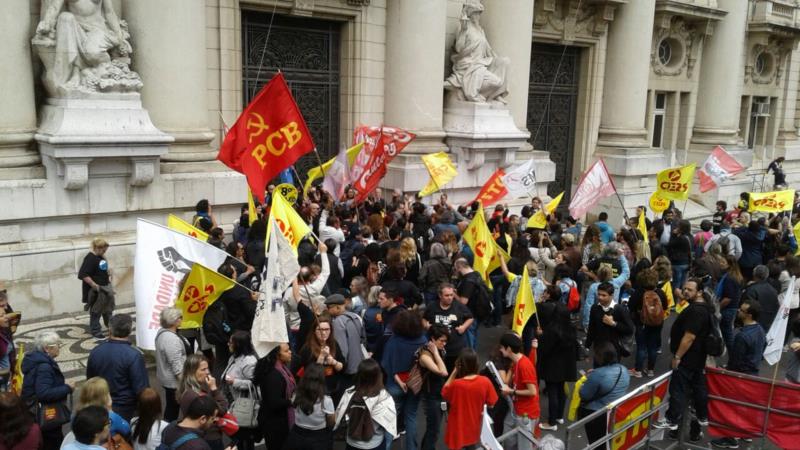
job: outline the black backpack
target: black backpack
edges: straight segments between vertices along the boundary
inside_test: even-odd
[[[725,346],[723,338],[722,338],[718,321],[713,311],[709,311],[710,321],[710,328],[709,333],[704,342],[705,350],[707,354],[713,357],[719,357],[723,355],[725,350]]]
[[[372,417],[368,408],[362,395],[355,391],[347,408],[348,425],[347,426],[347,436],[353,440],[362,442],[371,440],[375,433]]]
[[[233,330],[230,324],[227,308],[225,307],[224,302],[218,299],[207,309],[203,318],[202,328],[206,341],[213,345],[227,345]]]
[[[492,295],[486,284],[477,272],[472,272],[472,276],[466,278],[461,282],[468,282],[474,284],[476,287],[474,299],[469,299],[474,311],[475,318],[479,323],[489,318],[494,308]]]
[[[726,255],[726,256],[731,254],[730,247],[730,242],[729,235],[723,235],[725,236],[720,235],[722,236],[717,240],[717,242],[720,246],[724,255]]]

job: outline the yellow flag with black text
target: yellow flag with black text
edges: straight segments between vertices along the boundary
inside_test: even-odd
[[[270,213],[275,220],[280,232],[284,235],[291,245],[293,252],[296,257],[298,244],[303,238],[312,232],[311,229],[294,209],[290,203],[276,190],[273,194]],[[267,238],[265,245],[267,247],[272,225],[272,220],[268,221]]]
[[[527,266],[523,269],[522,277],[517,294],[512,321],[512,330],[521,336],[523,329],[532,316],[536,313],[536,307],[535,300],[533,296]]]
[[[224,276],[215,271],[195,262],[184,283],[183,288],[175,302],[175,307],[181,309],[183,318],[180,328],[184,329],[197,328],[202,326],[203,317],[207,309],[219,298],[221,294],[235,285],[234,280]]]
[[[193,226],[187,222],[172,214],[169,214],[167,220],[167,227],[180,233],[186,234],[205,242],[208,238],[208,234]]]
[[[696,164],[693,163],[685,166],[669,168],[658,172],[657,177],[657,189],[656,193],[662,198],[672,200],[684,200],[688,199],[689,193],[695,172]]]
[[[749,193],[749,207],[748,211],[774,212],[791,211],[794,205],[794,199],[795,189],[787,189],[789,190],[776,191],[761,193]]]
[[[455,166],[449,157],[445,152],[439,152],[422,156],[422,159],[430,174],[431,178],[425,187],[419,193],[419,197],[424,197],[433,193],[441,189],[444,185],[448,183],[458,174]]]
[[[336,157],[330,159],[321,166],[315,166],[309,169],[307,173],[307,179],[303,187],[306,197],[313,181],[324,176],[324,175],[335,161]],[[349,165],[351,168],[356,158],[363,148],[363,141],[346,150],[347,158]]]
[[[557,209],[564,194],[564,192],[562,192],[548,203],[544,208],[538,211],[529,219],[527,224],[527,228],[545,229],[547,222],[546,216],[550,214]]]

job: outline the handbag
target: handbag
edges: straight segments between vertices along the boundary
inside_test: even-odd
[[[42,431],[47,431],[59,429],[65,424],[69,422],[71,418],[71,410],[68,405],[71,403],[71,398],[69,397],[59,402],[43,403],[37,402],[36,407],[36,415],[37,423]]]
[[[415,361],[409,372],[408,380],[406,382],[407,388],[415,395],[419,394],[425,381],[425,377],[428,371],[424,371],[420,363],[419,358],[426,349],[422,346],[417,353]]]
[[[231,405],[229,411],[235,418],[239,427],[250,428],[254,428],[258,426],[257,420],[260,407],[260,403],[257,392],[252,383],[250,383],[247,391],[235,399]]]
[[[229,437],[235,435],[239,430],[239,425],[235,416],[229,412],[216,419],[215,424],[219,429],[223,433]]]

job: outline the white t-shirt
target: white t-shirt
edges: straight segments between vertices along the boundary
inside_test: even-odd
[[[331,396],[325,395],[322,401],[318,401],[314,406],[312,413],[310,415],[306,415],[301,409],[295,407],[295,424],[300,427],[309,430],[321,430],[327,427],[326,415],[332,415],[336,412],[334,406]]]
[[[161,443],[162,432],[167,426],[169,424],[161,419],[153,424],[150,430],[146,444],[140,444],[137,439],[133,443],[134,450],[155,450]],[[138,421],[138,417],[136,417],[131,420],[131,431],[136,428]]]

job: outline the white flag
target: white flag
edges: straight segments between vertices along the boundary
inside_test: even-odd
[[[288,342],[288,333],[283,304],[283,293],[290,285],[301,269],[292,249],[291,245],[282,233],[276,233],[277,224],[273,223],[271,229],[272,236],[268,240],[266,277],[261,285],[262,287],[251,331],[251,338],[255,349],[259,357],[264,357],[279,344]]]
[[[780,361],[783,348],[785,344],[785,339],[790,309],[791,299],[794,293],[796,278],[792,277],[787,290],[781,293],[779,310],[766,336],[767,345],[763,355],[768,364],[773,365]]]
[[[519,166],[512,169],[500,178],[507,189],[509,197],[516,198],[532,196],[532,194],[535,190],[535,184],[536,180],[534,163],[533,159],[530,159]]]
[[[328,192],[338,201],[343,196],[346,185],[350,183],[347,152],[343,149],[338,153],[336,158],[328,169],[324,174],[324,180],[322,186],[323,189]]]
[[[137,346],[143,349],[154,350],[155,335],[160,327],[160,314],[163,309],[173,306],[180,291],[179,284],[190,271],[193,264],[197,263],[216,269],[230,256],[220,249],[188,235],[142,219],[137,219],[137,235],[134,266],[134,294],[136,309],[136,330]]]
[[[616,191],[613,181],[602,159],[599,159],[584,173],[575,192],[572,197],[569,207],[570,215],[574,218],[578,219],[585,215],[587,211],[593,207],[602,199],[614,194]]]
[[[503,446],[498,441],[494,435],[492,428],[492,420],[489,415],[486,407],[484,404],[484,408],[480,440],[484,449],[495,450],[503,450]]]

